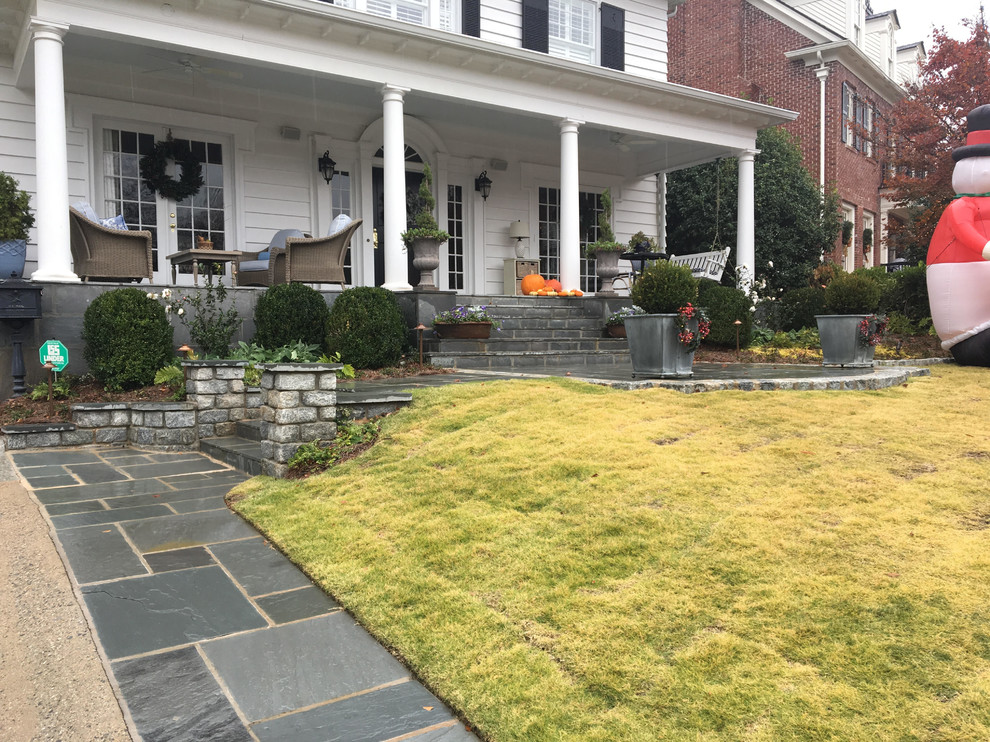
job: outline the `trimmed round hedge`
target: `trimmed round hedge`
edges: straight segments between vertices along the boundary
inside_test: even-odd
[[[407,342],[407,329],[394,293],[385,289],[372,287],[357,287],[343,291],[336,299],[331,307],[327,327],[327,348],[330,353],[340,352],[342,361],[361,369],[376,369],[398,364]]]
[[[873,277],[864,272],[841,273],[832,280],[826,287],[824,296],[826,313],[840,315],[847,314],[872,314],[878,310],[881,298],[882,290]]]
[[[254,342],[267,349],[275,349],[301,341],[310,345],[317,345],[326,350],[327,323],[330,316],[330,309],[321,293],[302,283],[289,283],[272,286],[259,297],[254,314],[256,329]]]
[[[122,288],[106,292],[97,297],[85,311],[83,321],[84,355],[92,375],[109,390],[129,389],[153,384],[156,371],[172,362],[174,356],[173,345],[173,330],[163,306],[157,301],[148,297],[147,293],[135,288]]]
[[[739,319],[742,323],[739,327],[739,341],[742,348],[748,346],[751,337],[752,323],[751,303],[744,291],[708,280],[700,280],[697,304],[705,310],[711,323],[709,336],[704,341],[708,344],[734,348],[736,341],[736,326],[734,322]]]
[[[648,314],[675,313],[688,303],[696,303],[698,292],[698,283],[687,266],[674,264],[664,260],[660,260],[647,267],[631,289],[631,297],[634,304],[640,307]]]

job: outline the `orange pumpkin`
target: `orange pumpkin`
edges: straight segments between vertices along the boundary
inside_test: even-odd
[[[530,274],[522,278],[521,285],[521,290],[524,295],[530,295],[534,292],[537,292],[545,287],[546,283],[544,278],[538,274]]]
[[[546,281],[546,287],[552,290],[559,292],[563,291],[563,287],[559,280],[554,279],[550,279]]]
[[[572,296],[578,297],[582,297],[584,295],[583,292],[577,289],[575,289],[570,292]]]
[[[542,288],[536,292],[538,296],[546,296],[548,295],[548,291],[546,288]]]

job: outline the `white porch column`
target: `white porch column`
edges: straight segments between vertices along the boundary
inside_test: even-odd
[[[829,68],[823,64],[814,70],[819,83],[819,155],[820,159],[819,176],[819,184],[823,194],[825,191],[825,179],[826,171],[825,167],[826,151],[826,82],[829,75]]]
[[[738,157],[738,186],[736,262],[738,273],[737,286],[745,291],[749,289],[755,278],[755,192],[754,159],[760,150],[743,150]]]
[[[666,253],[667,241],[666,228],[667,230],[667,176],[665,172],[656,174],[656,184],[657,244],[659,252]]]
[[[69,26],[32,19],[33,43],[35,62],[36,194],[36,211],[38,267],[31,277],[34,281],[79,282],[71,267],[68,207],[69,203],[66,123],[63,70],[62,40]]]
[[[383,155],[384,163],[384,222],[385,244],[379,248],[384,250],[384,288],[394,291],[409,291],[413,288],[408,282],[408,264],[401,235],[407,228],[405,173],[405,149],[403,115],[403,98],[408,89],[387,85],[382,88],[383,103],[384,149]]]
[[[561,155],[560,176],[560,223],[559,228],[560,274],[559,279],[565,290],[580,288],[580,208],[579,195],[580,179],[578,145],[578,128],[584,122],[571,119],[565,119],[560,122]]]

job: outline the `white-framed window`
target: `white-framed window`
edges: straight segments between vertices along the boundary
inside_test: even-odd
[[[436,28],[441,30],[454,31],[456,27],[456,10],[454,0],[334,0],[337,6],[349,8],[374,15],[423,26]]]
[[[843,269],[848,272],[852,272],[856,268],[855,253],[857,243],[855,226],[856,218],[855,206],[844,202],[841,206],[843,222],[849,222],[853,225],[848,244],[843,244]]]
[[[873,214],[864,211],[863,216],[863,245],[864,257],[863,266],[869,268],[874,266],[874,256],[878,238],[875,229],[875,218]],[[869,244],[866,243],[869,238]]]
[[[870,158],[873,154],[872,149],[874,110],[868,101],[859,96],[847,82],[842,84],[842,120],[841,137],[843,142]]]
[[[590,0],[549,0],[549,54],[556,56],[589,63],[595,63],[596,51],[596,26],[597,4]]]

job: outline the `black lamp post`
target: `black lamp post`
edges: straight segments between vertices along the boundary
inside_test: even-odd
[[[326,150],[324,154],[318,159],[318,169],[328,185],[329,185],[334,175],[336,163],[330,156],[329,150]]]
[[[487,175],[487,171],[482,171],[482,172],[475,181],[475,190],[481,193],[483,200],[487,201],[491,191],[492,181]]]

